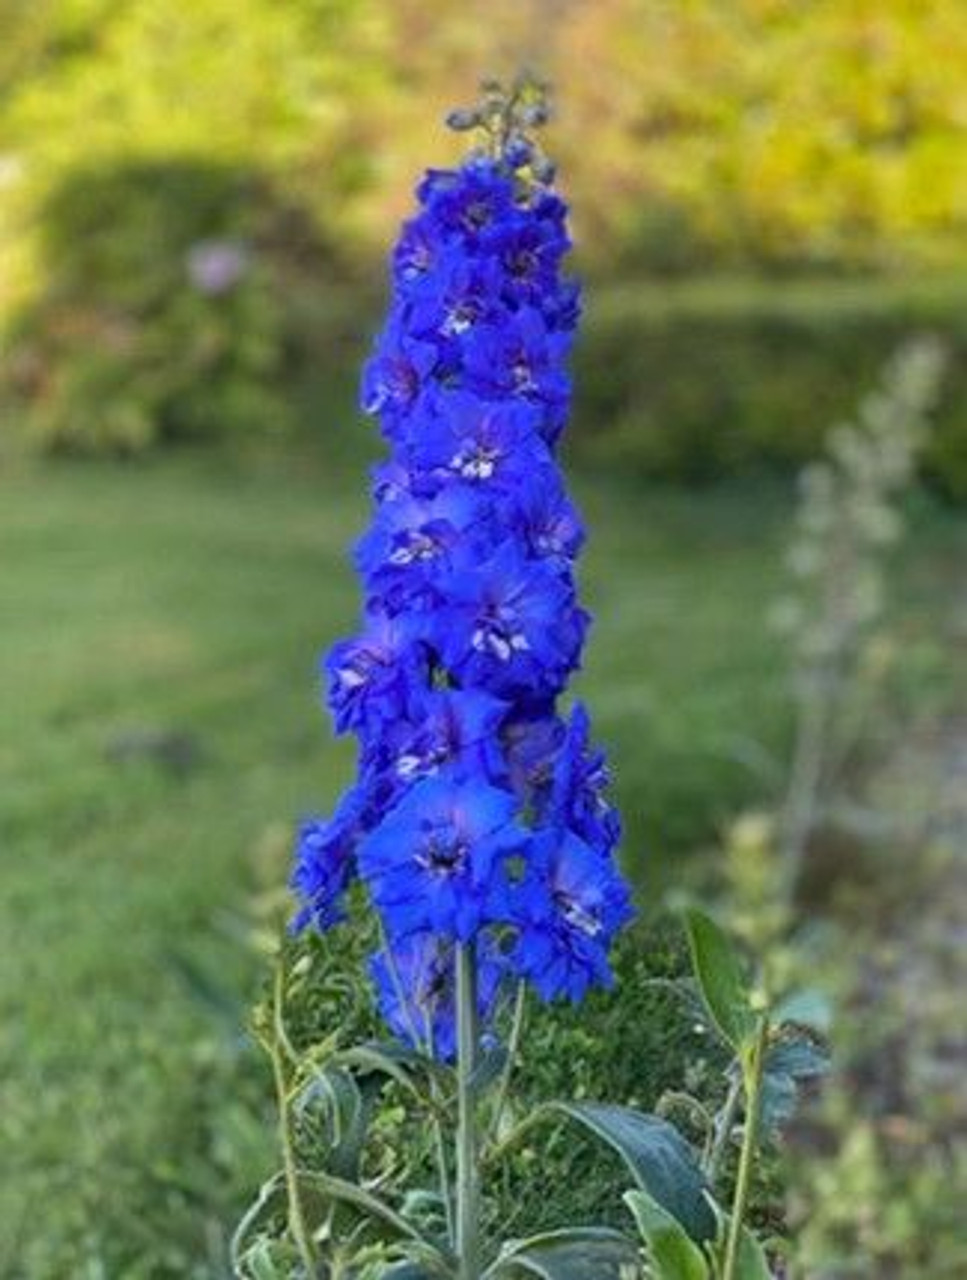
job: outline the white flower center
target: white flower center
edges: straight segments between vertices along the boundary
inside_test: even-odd
[[[420,531],[411,531],[406,534],[406,541],[392,552],[389,557],[389,563],[396,565],[406,565],[418,561],[427,561],[439,554],[440,548],[438,542],[428,535]]]
[[[473,480],[485,480],[491,478],[496,470],[496,465],[500,455],[498,450],[479,444],[470,449],[456,454],[451,460],[450,467],[466,479]]]

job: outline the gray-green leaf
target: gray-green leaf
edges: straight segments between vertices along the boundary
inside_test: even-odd
[[[814,989],[803,989],[792,993],[779,1002],[773,1013],[773,1021],[778,1026],[789,1023],[805,1027],[822,1036],[827,1036],[831,1029],[833,1013],[829,998],[824,992]]]
[[[604,1228],[578,1228],[548,1233],[510,1244],[502,1255],[487,1273],[487,1277],[537,1276],[544,1280],[607,1280],[635,1280],[640,1274],[637,1248],[620,1233]]]
[[[256,1198],[238,1224],[230,1242],[230,1257],[236,1270],[240,1269],[243,1249],[249,1244],[249,1238],[262,1221],[283,1200],[285,1192],[285,1182],[283,1173],[279,1172],[274,1175],[263,1184]]]
[[[706,1194],[707,1184],[691,1146],[673,1126],[660,1118],[618,1105],[594,1103],[553,1103],[553,1108],[576,1120],[611,1146],[623,1159],[637,1184],[682,1226],[690,1237],[699,1242],[715,1236],[716,1220]]]
[[[686,911],[685,920],[694,973],[708,1011],[719,1033],[740,1057],[753,1042],[756,1032],[756,1018],[750,1003],[750,992],[736,951],[725,934],[709,916],[694,908]]]
[[[828,1052],[801,1033],[796,1038],[786,1038],[771,1046],[765,1057],[762,1085],[761,1108],[761,1121],[766,1130],[773,1130],[791,1119],[798,1104],[801,1086],[807,1081],[821,1077],[830,1069]]]
[[[296,1111],[300,1114],[318,1106],[325,1118],[329,1145],[328,1167],[337,1177],[352,1181],[358,1179],[360,1162],[370,1119],[371,1108],[351,1073],[340,1067],[328,1065],[315,1071],[311,1080],[301,1092],[296,1101]]]

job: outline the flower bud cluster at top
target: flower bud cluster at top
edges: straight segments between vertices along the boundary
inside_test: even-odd
[[[397,1034],[445,1058],[454,1052],[454,956],[456,946],[474,944],[478,960],[480,1013],[488,1019],[508,985],[523,978],[544,998],[580,999],[591,984],[609,982],[608,953],[614,935],[631,915],[628,893],[613,861],[620,823],[607,798],[604,756],[589,745],[587,712],[576,704],[565,719],[555,704],[579,662],[589,616],[577,604],[572,567],[585,533],[564,489],[554,450],[567,417],[570,391],[566,361],[578,314],[578,290],[559,270],[568,246],[565,203],[549,188],[552,172],[528,132],[545,114],[541,92],[521,83],[506,95],[488,84],[481,107],[450,118],[454,127],[481,127],[487,143],[455,170],[429,171],[418,188],[419,212],[404,227],[392,259],[392,304],[363,377],[363,408],[377,417],[392,452],[374,474],[375,515],[354,556],[366,593],[361,633],[335,646],[324,662],[336,731],[356,733],[360,746],[358,779],[329,820],[309,819],[300,830],[293,884],[304,905],[297,922],[327,928],[341,919],[345,890],[361,878],[383,926],[384,946],[371,965],[383,1015]]]

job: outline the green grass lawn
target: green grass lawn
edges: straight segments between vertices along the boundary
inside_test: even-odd
[[[220,1024],[184,979],[186,961],[243,1000],[256,969],[235,928],[259,857],[274,857],[281,880],[289,828],[299,812],[329,804],[350,776],[351,752],[333,740],[318,705],[315,664],[318,651],[353,626],[358,601],[345,547],[366,518],[360,466],[308,458],[245,463],[201,455],[134,466],[89,465],[15,471],[0,481],[0,990],[0,1277],[32,1280],[220,1277],[225,1225],[273,1157],[258,1115],[260,1076],[245,1053],[232,1013]],[[597,618],[580,687],[612,759],[628,829],[624,859],[647,899],[676,878],[676,858],[713,836],[720,820],[768,789],[763,753],[781,748],[786,723],[781,658],[762,623],[776,586],[789,497],[769,486],[694,493],[629,488],[589,476],[574,485],[593,533],[583,575],[585,597]],[[924,505],[902,571],[905,630],[910,644],[933,642],[947,624],[964,524],[952,514]],[[189,734],[198,757],[185,772],[138,752],[120,760],[111,747],[147,730]]]

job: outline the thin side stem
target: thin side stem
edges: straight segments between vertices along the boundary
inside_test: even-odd
[[[283,1047],[287,1042],[283,1021],[284,983],[284,962],[280,956],[276,971],[273,996],[273,1033],[268,1047],[277,1099],[280,1138],[287,1195],[287,1214],[289,1230],[307,1276],[312,1277],[318,1274],[315,1252],[302,1203],[297,1162],[290,1122],[290,1106],[285,1064],[283,1060]]]
[[[456,1229],[454,1217],[454,1205],[446,1140],[442,1116],[444,1104],[435,1074],[431,1072],[429,1076],[429,1085],[431,1096],[431,1115],[434,1134],[435,1151],[441,1190],[444,1206],[447,1240],[451,1248],[455,1248],[456,1238]],[[428,1052],[431,1059],[436,1060],[436,1050],[434,1040],[432,1019],[427,1019]]]
[[[512,1076],[521,1044],[526,1007],[527,985],[522,980],[517,986],[511,1030],[508,1042],[507,1059],[501,1077],[496,1098],[491,1126],[488,1138],[488,1145],[497,1140]]]
[[[452,1248],[455,1244],[455,1231],[453,1193],[451,1185],[446,1143],[442,1125],[439,1115],[434,1115],[433,1121],[437,1164],[441,1187],[441,1194],[444,1204],[445,1222],[448,1242]]]
[[[758,1134],[762,1079],[768,1032],[768,1018],[763,1016],[760,1021],[758,1033],[747,1062],[742,1063],[745,1092],[745,1120],[735,1192],[733,1200],[725,1257],[721,1280],[736,1280],[744,1218],[747,1210]]]
[[[729,1090],[721,1111],[718,1116],[705,1164],[706,1172],[710,1182],[715,1185],[717,1181],[722,1161],[734,1123],[743,1090],[743,1080],[741,1071],[737,1071],[730,1085]]]
[[[432,1098],[432,1118],[435,1152],[445,1213],[448,1240],[452,1247],[455,1242],[455,1228],[453,1210],[453,1199],[444,1132],[441,1117],[441,1101],[437,1085],[431,1072],[430,1087]],[[386,958],[392,984],[408,1030],[416,1048],[431,1059],[435,1058],[432,1022],[428,1020],[425,1039],[419,1034],[393,954],[382,918],[378,916],[378,923],[381,946]]]
[[[413,1018],[411,1006],[406,994],[386,931],[382,916],[376,912],[381,948],[386,959],[392,986],[407,1029],[417,1050],[432,1058],[432,1048],[420,1034]]]
[[[456,989],[458,1056],[457,1064],[458,1114],[456,1157],[457,1173],[456,1196],[456,1235],[459,1280],[480,1280],[480,1209],[479,1148],[476,1111],[476,1077],[478,1044],[477,976],[474,944],[458,945],[456,955]]]

